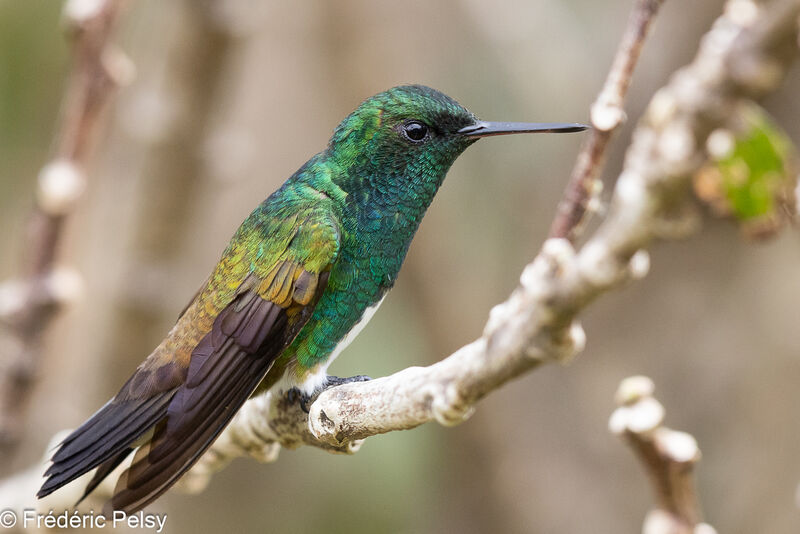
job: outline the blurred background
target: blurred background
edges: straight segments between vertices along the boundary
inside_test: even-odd
[[[90,186],[70,222],[60,258],[86,276],[86,296],[51,328],[22,446],[3,466],[3,475],[36,462],[56,430],[77,426],[107,400],[162,337],[205,278],[240,221],[309,157],[323,148],[334,126],[366,97],[399,83],[423,83],[442,90],[487,120],[584,121],[605,76],[631,6],[631,1],[549,0],[407,2],[206,0],[202,2],[141,0],[128,6],[114,39],[137,65],[137,79],[116,96],[90,168]],[[800,298],[800,250],[796,228],[766,243],[745,243],[730,223],[706,219],[701,235],[656,247],[649,277],[601,299],[582,317],[589,345],[570,365],[543,367],[486,398],[471,419],[455,429],[430,424],[415,430],[370,438],[355,457],[333,456],[311,448],[283,452],[274,465],[239,459],[215,477],[206,492],[192,497],[171,491],[148,510],[169,513],[168,532],[315,532],[386,533],[483,532],[604,533],[637,532],[652,502],[651,489],[633,455],[606,429],[618,381],[632,374],[651,375],[667,411],[667,425],[694,434],[705,454],[697,473],[706,519],[723,533],[800,532],[800,514],[793,501],[800,474],[800,373],[798,313]],[[382,376],[411,365],[430,365],[480,334],[491,306],[505,299],[544,239],[581,141],[581,135],[494,138],[480,142],[457,160],[412,246],[397,286],[374,320],[331,369],[332,374]],[[69,67],[69,52],[59,25],[61,3],[48,0],[0,1],[0,280],[17,275],[38,170],[48,160]],[[612,149],[605,177],[609,186],[618,172],[631,129],[653,92],[693,56],[701,36],[721,10],[722,0],[671,0],[665,3],[636,71],[628,107],[630,120]],[[800,138],[800,73],[796,65],[783,86],[764,104],[796,143]]]

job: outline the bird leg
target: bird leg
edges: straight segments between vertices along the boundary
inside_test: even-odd
[[[286,392],[286,397],[289,404],[299,403],[300,407],[304,412],[308,413],[309,411],[308,407],[311,401],[312,396],[307,393],[303,392],[297,387],[293,387]]]
[[[298,402],[301,408],[305,413],[309,413],[310,406],[322,392],[330,388],[341,385],[354,382],[363,382],[371,380],[371,377],[364,375],[358,375],[350,377],[340,377],[328,375],[323,385],[311,394],[306,393],[295,387],[287,391],[287,399],[290,404]]]

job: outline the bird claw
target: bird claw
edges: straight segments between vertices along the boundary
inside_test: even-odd
[[[291,404],[299,403],[301,409],[307,414],[310,412],[310,406],[322,392],[332,387],[355,382],[365,382],[371,380],[371,377],[364,375],[358,375],[350,377],[340,377],[328,375],[322,387],[313,394],[309,395],[296,387],[289,389],[286,394],[287,401]]]
[[[309,414],[310,405],[312,398],[312,396],[302,392],[301,390],[295,387],[287,391],[286,396],[287,400],[290,404],[299,403],[300,407],[305,413]]]

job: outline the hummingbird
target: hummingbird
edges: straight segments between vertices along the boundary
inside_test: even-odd
[[[328,366],[368,322],[396,280],[418,226],[455,159],[479,138],[517,133],[576,132],[588,128],[583,124],[484,122],[444,93],[422,85],[398,86],[368,98],[336,127],[326,149],[315,155],[252,212],[237,229],[217,265],[167,335],[108,402],[63,441],[53,455],[37,497],[41,498],[96,468],[82,499],[132,453],[131,465],[121,474],[106,509],[135,513],[162,495],[198,460],[249,397],[273,389],[280,394],[297,393],[306,401],[326,387],[362,377],[340,379],[326,375]]]

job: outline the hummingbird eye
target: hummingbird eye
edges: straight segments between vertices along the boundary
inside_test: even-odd
[[[414,143],[418,143],[424,140],[428,135],[429,129],[427,125],[419,121],[413,120],[407,122],[402,126],[402,130],[406,138]]]

